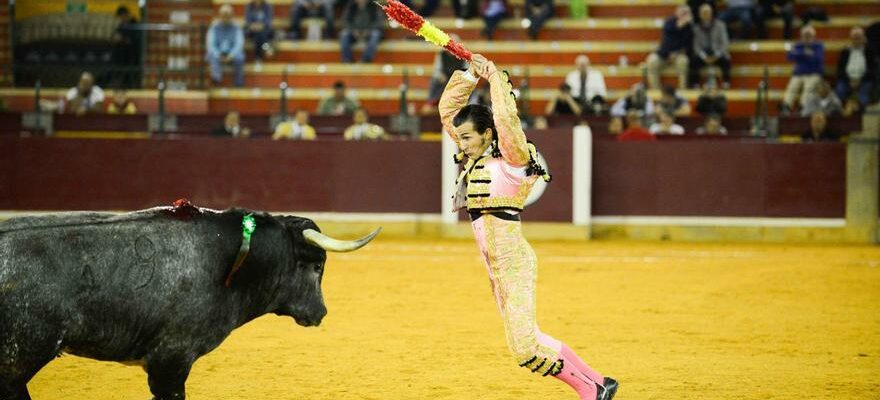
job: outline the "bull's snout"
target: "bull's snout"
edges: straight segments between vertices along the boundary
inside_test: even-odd
[[[299,313],[295,313],[293,316],[297,324],[298,324],[304,327],[319,326],[323,319],[327,315],[327,309],[323,304],[308,312]]]

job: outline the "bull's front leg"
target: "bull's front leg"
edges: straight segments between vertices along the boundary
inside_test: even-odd
[[[185,400],[185,383],[195,358],[190,356],[159,356],[157,357],[151,357],[146,360],[145,369],[148,375],[148,383],[152,394],[154,395],[153,400]]]

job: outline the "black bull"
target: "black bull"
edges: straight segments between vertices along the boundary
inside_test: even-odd
[[[291,316],[302,326],[317,326],[327,312],[320,287],[327,251],[352,251],[366,244],[378,231],[356,242],[340,242],[322,235],[311,219],[254,213],[256,225],[249,252],[227,288],[223,284],[241,247],[243,210],[215,211],[191,207],[187,209],[159,208],[119,215],[100,213],[71,213],[11,219],[0,224],[0,400],[28,400],[27,382],[47,363],[63,352],[101,360],[141,364],[148,375],[148,382],[155,399],[185,399],[185,382],[192,365],[199,357],[213,350],[236,328],[266,313]]]

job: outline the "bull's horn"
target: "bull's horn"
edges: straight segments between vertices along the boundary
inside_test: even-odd
[[[368,235],[360,239],[352,241],[344,241],[332,238],[312,229],[305,229],[302,233],[307,242],[311,244],[327,251],[338,252],[350,252],[359,249],[369,243],[373,238],[379,234],[382,228],[380,227]]]

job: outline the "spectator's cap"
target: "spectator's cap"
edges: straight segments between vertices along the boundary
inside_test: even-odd
[[[340,80],[341,81],[338,81],[334,82],[333,87],[333,89],[337,90],[341,89],[345,89],[346,86],[344,82]]]

